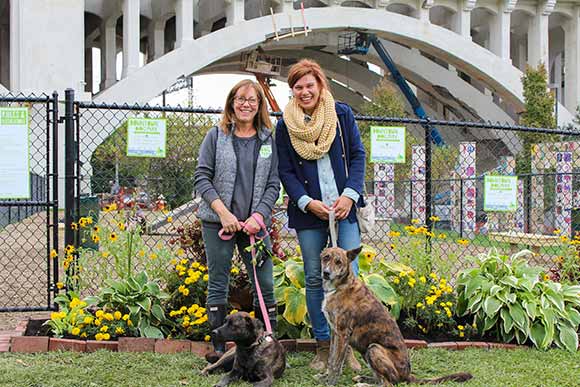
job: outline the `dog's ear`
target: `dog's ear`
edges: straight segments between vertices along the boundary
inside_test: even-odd
[[[259,335],[265,329],[263,324],[261,320],[257,318],[252,318],[251,321],[257,334]]]
[[[347,251],[347,257],[348,257],[350,261],[354,261],[357,258],[360,253],[362,249],[361,245],[360,247],[350,250]]]

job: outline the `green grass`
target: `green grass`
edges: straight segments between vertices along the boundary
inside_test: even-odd
[[[23,387],[47,387],[51,386],[82,387],[107,387],[152,386],[173,387],[192,386],[207,387],[212,386],[220,379],[219,375],[203,377],[198,372],[204,365],[204,360],[189,354],[170,355],[125,353],[113,353],[100,351],[92,354],[83,354],[67,352],[55,352],[33,355],[4,353],[0,355],[0,386]],[[559,350],[543,352],[529,349],[507,350],[478,350],[452,351],[430,349],[411,351],[414,372],[419,377],[438,377],[450,372],[467,371],[474,375],[474,379],[466,384],[447,383],[440,386],[493,387],[571,387],[580,385],[580,353],[570,353]],[[273,386],[284,387],[311,387],[320,386],[313,377],[315,373],[307,367],[313,354],[290,354],[289,361],[291,368],[287,369],[282,379],[276,381]],[[339,386],[351,386],[353,373],[348,369],[339,382]],[[238,383],[233,386],[251,386],[247,383]],[[365,369],[365,375],[371,373]]]

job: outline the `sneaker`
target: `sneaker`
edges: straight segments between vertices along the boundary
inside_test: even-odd
[[[326,370],[329,356],[330,341],[317,340],[316,354],[314,358],[311,362],[309,366],[313,369],[318,371],[322,371]]]

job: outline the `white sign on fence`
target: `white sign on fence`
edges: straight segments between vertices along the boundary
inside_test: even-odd
[[[28,108],[0,108],[0,198],[5,199],[30,199],[30,188],[29,144],[29,124]]]
[[[517,210],[517,206],[518,180],[516,176],[484,176],[484,211],[495,211],[512,212]]]
[[[166,119],[129,118],[128,122],[127,133],[127,156],[140,157],[151,157],[164,158],[166,155]]]
[[[371,162],[376,163],[405,163],[405,127],[387,127],[371,126]]]

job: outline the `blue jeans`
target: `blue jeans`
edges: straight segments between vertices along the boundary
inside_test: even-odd
[[[329,240],[329,229],[320,228],[318,229],[307,229],[297,231],[300,246],[304,263],[306,291],[306,298],[308,313],[312,324],[314,336],[318,340],[330,340],[330,330],[327,322],[322,310],[322,304],[324,297],[322,285],[322,280],[320,254],[325,247],[327,247]],[[343,220],[339,222],[338,233],[338,246],[346,250],[354,249],[360,246],[361,242],[358,222],[351,223],[347,220]],[[352,267],[356,276],[358,276],[358,258],[352,262]]]
[[[254,296],[253,303],[255,307],[259,306],[254,279],[251,252],[245,251],[245,248],[251,244],[249,238],[245,233],[241,232],[236,233],[235,237],[228,241],[221,240],[218,235],[219,228],[202,225],[202,237],[205,245],[209,278],[208,282],[207,305],[227,305],[230,275],[234,250],[236,245],[241,256],[254,290]],[[256,268],[259,283],[263,296],[266,305],[272,305],[276,304],[274,293],[273,266],[272,259],[267,258],[261,266]],[[271,247],[270,240],[268,236],[264,241],[269,250]]]

